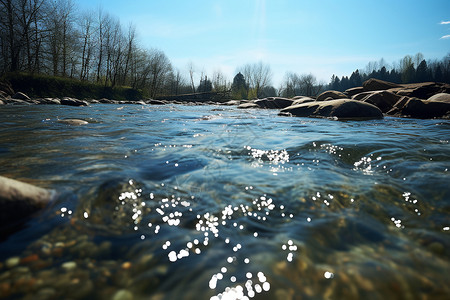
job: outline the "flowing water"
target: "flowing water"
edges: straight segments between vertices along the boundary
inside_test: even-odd
[[[0,174],[57,191],[58,195],[48,207],[0,242],[0,298],[5,299],[381,299],[441,299],[450,297],[450,121],[389,118],[363,122],[279,117],[276,110],[239,110],[234,107],[168,105],[164,106],[98,105],[78,108],[59,106],[0,106]],[[58,122],[66,117],[88,120],[88,125],[75,126]]]

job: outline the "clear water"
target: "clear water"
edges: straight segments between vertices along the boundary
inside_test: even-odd
[[[0,298],[17,299],[198,299],[381,299],[440,299],[450,297],[450,144],[450,121],[388,118],[382,120],[358,122],[341,122],[329,120],[279,117],[275,110],[239,110],[233,107],[213,106],[147,106],[93,105],[80,108],[60,106],[0,106],[0,174],[58,191],[58,198],[41,213],[0,243]],[[89,125],[74,126],[57,122],[65,117],[89,120]]]

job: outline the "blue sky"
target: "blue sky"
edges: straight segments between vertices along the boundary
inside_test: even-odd
[[[176,68],[187,75],[188,65],[192,61],[198,73],[203,71],[210,75],[218,69],[231,80],[240,66],[261,61],[270,65],[273,73],[273,85],[277,87],[287,71],[299,73],[313,73],[319,79],[328,83],[332,74],[349,76],[352,71],[365,67],[369,61],[377,61],[383,57],[388,63],[397,61],[408,54],[413,55],[420,51],[428,59],[442,59],[450,50],[450,0],[430,0],[426,1],[410,0],[339,1],[331,0],[308,1],[300,0],[192,0],[186,1],[164,0],[73,0],[79,9],[95,9],[102,5],[104,10],[119,18],[124,26],[131,22],[136,26],[140,43],[144,48],[156,48],[164,51]]]

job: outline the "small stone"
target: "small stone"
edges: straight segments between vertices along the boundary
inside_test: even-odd
[[[439,254],[443,254],[445,249],[443,245],[441,243],[437,242],[432,242],[434,243],[429,244],[427,248],[432,252],[439,255]]]
[[[33,262],[38,260],[39,258],[40,257],[36,254],[31,254],[33,255],[30,255],[26,257],[22,258],[20,262],[23,264]]]
[[[121,267],[123,268],[121,269],[130,269],[131,267],[131,263],[129,262],[124,262]]]
[[[122,290],[117,291],[114,295],[112,299],[115,300],[131,300],[133,299],[133,295],[130,291],[122,289]]]
[[[68,271],[75,269],[77,266],[77,264],[75,262],[71,261],[70,262],[66,262],[62,264],[62,268],[63,268]]]
[[[20,263],[20,257],[12,257],[7,260],[6,260],[5,264],[8,268],[12,268],[16,266]]]

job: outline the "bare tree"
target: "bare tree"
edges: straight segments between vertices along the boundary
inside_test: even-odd
[[[272,75],[271,69],[269,65],[263,64],[260,60],[260,62],[252,64],[247,64],[242,67],[240,72],[243,74],[246,81],[253,93],[251,96],[258,97],[258,98],[262,96],[262,91],[264,88],[269,86],[271,81]]]
[[[227,81],[226,77],[225,76],[220,70],[216,70],[213,74],[212,81],[213,89],[214,91],[223,93],[229,91],[231,88],[231,83]]]
[[[192,92],[195,93],[195,89],[194,76],[195,68],[193,63],[191,62],[189,62],[188,66],[189,76],[190,76]]]

